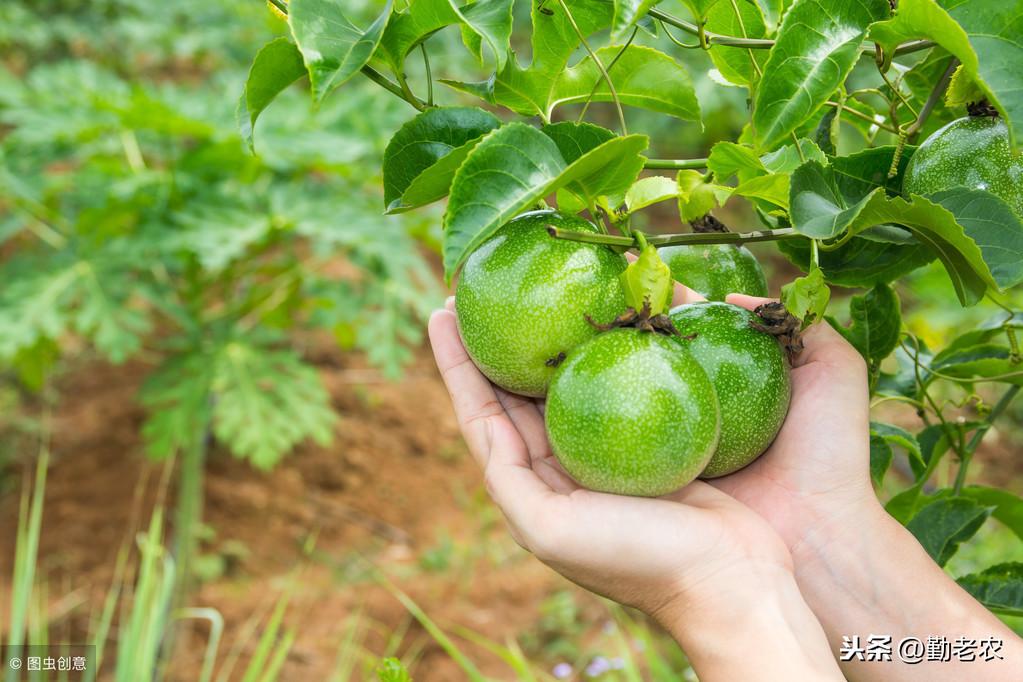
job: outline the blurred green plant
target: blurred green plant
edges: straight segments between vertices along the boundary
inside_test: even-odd
[[[441,296],[421,244],[436,243],[436,215],[383,221],[375,160],[386,142],[383,131],[400,121],[402,102],[381,106],[369,97],[370,83],[315,109],[299,96],[286,97],[262,124],[257,156],[251,155],[237,134],[233,110],[247,55],[267,29],[283,30],[259,4],[219,0],[156,4],[137,0],[52,0],[28,6],[6,3],[0,13],[0,229],[0,381],[33,392],[65,356],[88,352],[113,363],[137,362],[149,374],[140,396],[150,415],[142,429],[149,454],[162,459],[180,452],[183,464],[177,528],[189,529],[199,520],[203,462],[211,439],[258,468],[268,469],[305,439],[328,444],[337,420],[328,392],[304,351],[309,343],[301,332],[325,330],[345,349],[359,349],[389,377],[397,377],[422,339],[422,321]],[[189,576],[187,531],[177,556],[183,577]]]

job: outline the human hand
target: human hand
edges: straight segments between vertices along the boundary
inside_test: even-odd
[[[866,365],[858,352],[827,323],[812,325],[803,335],[805,350],[794,359],[791,373],[792,397],[787,417],[774,442],[762,456],[745,468],[731,475],[712,480],[711,484],[757,511],[783,538],[797,560],[806,543],[823,542],[830,533],[849,523],[861,524],[882,518],[884,513],[873,490],[869,472],[869,391]],[[729,302],[752,310],[769,299],[734,294],[727,297]]]
[[[817,678],[838,674],[820,627],[800,597],[793,578],[791,558],[781,539],[761,517],[725,493],[699,481],[661,498],[634,498],[581,489],[559,466],[548,445],[541,404],[494,387],[475,367],[460,341],[455,314],[450,309],[435,312],[429,323],[430,341],[469,449],[483,470],[487,490],[505,515],[517,542],[564,576],[590,590],[647,612],[676,636],[700,670],[739,673],[735,667],[743,657],[728,649],[744,627],[756,627],[759,638],[767,628],[786,640],[775,649],[787,671],[798,669],[802,660]],[[760,659],[758,675],[770,668]]]

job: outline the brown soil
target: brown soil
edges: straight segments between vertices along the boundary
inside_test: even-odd
[[[535,626],[541,602],[554,590],[570,586],[522,551],[508,538],[498,513],[485,499],[477,469],[462,443],[444,387],[425,348],[401,383],[386,383],[372,370],[323,343],[308,355],[319,367],[341,417],[332,446],[302,445],[270,473],[258,471],[218,447],[209,453],[204,518],[216,536],[204,543],[206,554],[225,556],[225,574],[201,584],[189,604],[217,609],[226,620],[222,661],[255,616],[264,620],[291,579],[297,583],[285,621],[299,632],[281,678],[287,680],[327,680],[344,637],[349,617],[361,611],[364,647],[381,654],[393,630],[408,627],[398,653],[423,647],[413,673],[420,682],[463,680],[463,674],[366,567],[379,566],[445,630],[466,627],[500,643]],[[148,368],[140,363],[117,367],[89,363],[67,374],[58,389],[62,398],[53,420],[53,463],[49,472],[39,561],[51,591],[73,596],[54,600],[49,615],[61,630],[85,638],[90,610],[100,605],[111,581],[117,552],[160,499],[164,464],[146,460],[138,434],[145,415],[135,396]],[[0,595],[7,595],[12,567],[18,490],[0,500]],[[205,643],[206,625],[197,625],[182,638],[170,679],[194,679]],[[509,669],[490,654],[462,640],[456,640],[487,675],[510,680]],[[432,571],[422,568],[419,560],[446,536],[453,539],[449,568]],[[583,606],[596,625],[604,611],[595,600],[578,591]],[[234,677],[239,677],[259,633],[244,642]],[[310,555],[302,549],[314,535],[316,543]]]

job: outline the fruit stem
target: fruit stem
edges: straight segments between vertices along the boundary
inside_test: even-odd
[[[686,170],[691,169],[698,170],[707,167],[707,158],[696,158],[694,159],[681,159],[677,160],[671,159],[649,159],[644,163],[644,168],[650,170]]]
[[[737,244],[794,239],[807,239],[792,228],[756,231],[744,233],[687,233],[656,235],[645,236],[646,243],[656,246],[716,244]],[[604,235],[591,232],[568,230],[549,225],[547,229],[551,237],[587,243],[601,244],[629,249],[641,249],[636,238],[616,235]]]

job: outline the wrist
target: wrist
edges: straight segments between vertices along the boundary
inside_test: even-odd
[[[702,680],[842,679],[831,653],[824,632],[807,605],[789,568],[778,564],[757,564],[752,562],[734,571],[716,574],[714,581],[703,584],[699,594],[693,597],[683,596],[654,616],[681,646]],[[756,642],[755,650],[743,643]]]

